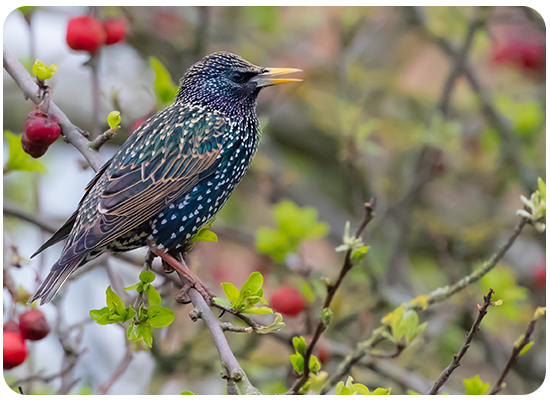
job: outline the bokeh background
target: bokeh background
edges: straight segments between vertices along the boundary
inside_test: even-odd
[[[365,260],[349,274],[333,305],[334,321],[321,343],[323,369],[331,372],[353,346],[380,325],[380,319],[399,304],[460,279],[489,257],[509,234],[518,220],[515,211],[523,206],[518,197],[535,191],[538,175],[545,180],[546,26],[537,11],[521,7],[432,7],[426,8],[364,7],[100,7],[99,16],[126,18],[130,30],[125,42],[101,48],[99,70],[101,101],[100,122],[106,130],[106,114],[116,108],[122,112],[122,129],[101,151],[107,159],[141,121],[158,108],[150,57],[157,57],[176,83],[188,67],[205,55],[220,50],[235,52],[258,66],[302,68],[304,82],[265,90],[259,97],[258,114],[263,128],[262,143],[249,172],[221,212],[214,226],[220,242],[199,244],[190,255],[190,266],[220,295],[220,282],[231,281],[239,288],[253,270],[264,274],[267,299],[283,285],[298,289],[306,299],[309,308],[295,317],[287,317],[281,335],[306,334],[324,296],[320,278],[337,276],[343,257],[333,249],[341,243],[346,220],[356,227],[361,219],[363,202],[377,196],[377,215],[362,237],[371,248]],[[504,305],[490,310],[469,352],[446,386],[453,393],[464,393],[463,379],[479,374],[484,382],[495,383],[518,336],[524,332],[536,306],[546,304],[545,236],[528,226],[499,266],[479,282],[441,304],[418,314],[429,324],[420,341],[395,359],[370,361],[352,370],[355,381],[374,387],[392,387],[392,394],[427,390],[461,346],[484,295],[491,286]],[[183,389],[202,394],[225,393],[216,352],[205,324],[189,321],[190,306],[176,305],[170,293],[165,302],[176,311],[176,322],[157,333],[153,350],[136,351],[125,373],[110,387],[108,394],[179,394]],[[70,50],[65,39],[68,19],[89,13],[88,7],[39,7],[32,15],[30,27],[19,10],[12,11],[3,24],[4,44],[27,66],[36,58],[60,68],[51,82],[55,102],[78,127],[92,128],[92,85],[87,53]],[[48,173],[16,171],[4,175],[4,207],[23,211],[57,228],[73,211],[94,171],[84,166],[80,153],[59,139],[40,160]],[[110,257],[68,283],[56,303],[42,308],[52,325],[68,326],[87,320],[89,310],[103,307],[110,274],[125,286],[136,283],[140,268]],[[264,393],[284,393],[294,379],[289,361],[290,349],[277,335],[228,334],[233,350],[254,384]],[[69,393],[98,393],[126,352],[124,331],[118,327],[85,323],[81,348],[87,349],[71,372],[71,379],[80,378]],[[38,258],[26,260],[48,236],[31,223],[4,216],[4,264],[15,283],[31,293],[62,251],[58,244]],[[330,229],[326,235],[301,242],[297,250],[274,258],[257,246],[258,230],[277,226],[273,210],[284,200],[314,209]],[[539,388],[545,376],[545,321],[540,321],[533,338],[535,346],[521,358],[507,379],[506,394],[528,394]],[[3,373],[8,384],[44,370],[54,373],[62,368],[63,350],[55,333],[29,347],[30,357],[21,367]],[[9,76],[3,72],[4,129],[20,135],[31,106]],[[474,34],[465,59],[474,82],[462,74],[448,87],[457,60],[447,50],[461,51],[474,18],[482,11],[488,16]],[[60,378],[48,383],[35,381],[25,386],[28,393],[56,393],[63,387]],[[4,289],[4,322],[9,318],[12,302]],[[143,250],[129,254],[140,263]]]

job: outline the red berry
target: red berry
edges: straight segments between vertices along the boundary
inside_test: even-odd
[[[82,50],[87,51],[93,55],[105,42],[107,35],[101,24],[93,18],[85,16],[69,19],[67,30],[66,40],[69,47],[74,50]]]
[[[59,120],[55,115],[44,113],[37,108],[29,113],[28,117],[25,124],[25,132],[22,138],[22,144],[24,151],[36,158],[44,154],[49,146],[61,135],[61,128],[59,124]]]
[[[113,18],[102,21],[102,25],[106,33],[105,45],[111,45],[119,42],[125,40],[126,36],[128,30],[126,20],[122,18]]]
[[[24,341],[19,333],[13,332],[3,332],[3,369],[11,369],[23,363],[25,360],[27,353],[26,346]]]
[[[22,135],[22,139],[21,141],[23,150],[34,158],[38,158],[45,154],[48,148],[48,146],[40,145],[35,144],[28,139],[25,133]]]
[[[536,268],[534,272],[535,284],[538,290],[546,290],[546,267],[544,266],[540,266]]]
[[[19,326],[19,324],[13,320],[10,319],[7,323],[3,325],[3,332],[11,332],[20,333]]]
[[[276,293],[272,295],[270,304],[276,312],[278,312],[286,316],[296,316],[304,309],[305,305],[305,301],[303,297],[296,289],[286,286],[280,286]]]
[[[51,329],[43,314],[39,309],[33,309],[24,313],[19,316],[19,326],[22,337],[27,340],[35,341],[40,340],[47,336]]]

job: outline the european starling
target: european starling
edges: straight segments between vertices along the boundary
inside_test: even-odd
[[[288,68],[260,68],[229,52],[217,52],[206,57],[189,68],[181,80],[179,90],[173,104],[149,118],[133,133],[119,150],[97,173],[87,186],[77,209],[65,223],[32,257],[61,240],[67,239],[60,258],[53,266],[49,274],[29,302],[40,299],[41,304],[48,303],[66,280],[75,270],[105,252],[122,252],[146,246],[172,266],[175,259],[169,255],[185,249],[190,239],[217,214],[246,172],[258,146],[260,128],[256,113],[257,96],[264,87],[300,80],[279,78],[284,74],[300,71]]]

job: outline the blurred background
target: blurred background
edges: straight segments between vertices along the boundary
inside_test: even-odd
[[[286,325],[277,335],[227,334],[231,346],[253,384],[265,394],[285,392],[294,380],[286,337],[296,334],[308,335],[324,297],[321,277],[336,278],[344,257],[333,250],[341,243],[346,220],[355,228],[362,218],[363,203],[376,196],[378,213],[362,237],[371,248],[364,261],[350,272],[332,305],[334,320],[319,346],[323,370],[331,372],[354,345],[380,325],[380,319],[403,302],[459,280],[492,255],[518,222],[515,211],[523,206],[518,197],[535,191],[538,175],[545,180],[546,43],[544,21],[534,9],[520,7],[358,7],[99,7],[92,11],[97,18],[121,18],[128,25],[125,39],[98,52],[99,110],[94,122],[92,79],[88,53],[69,49],[66,39],[68,20],[91,12],[88,7],[40,7],[29,12],[13,11],[3,23],[4,43],[27,68],[37,59],[60,68],[50,83],[54,100],[75,125],[90,131],[95,124],[106,131],[108,113],[116,108],[122,112],[121,130],[101,151],[107,160],[144,119],[168,103],[159,92],[157,59],[176,84],[189,66],[211,52],[223,50],[238,54],[258,66],[302,68],[303,82],[262,91],[257,110],[263,130],[262,143],[247,175],[220,213],[214,227],[219,243],[199,243],[190,255],[189,265],[220,296],[220,282],[230,281],[239,288],[253,270],[265,277],[264,291],[268,300],[282,288],[293,288],[305,303],[296,316],[285,316]],[[516,340],[524,331],[536,307],[546,304],[545,235],[528,226],[496,269],[449,300],[418,314],[428,325],[420,341],[395,359],[370,361],[351,369],[354,380],[370,387],[392,387],[392,394],[406,394],[409,389],[426,392],[460,347],[489,286],[503,305],[490,311],[464,360],[446,386],[450,394],[464,393],[463,379],[479,374],[484,382],[495,383]],[[125,287],[136,282],[140,267],[111,257],[103,258],[64,287],[56,302],[42,308],[50,324],[59,328],[43,340],[28,345],[30,355],[21,366],[3,373],[8,384],[36,374],[55,374],[67,365],[59,333],[76,324],[82,340],[69,335],[83,353],[69,373],[50,381],[36,380],[24,384],[26,393],[101,393],[126,351],[124,329],[89,323],[88,310],[105,307],[105,288],[114,281]],[[4,175],[4,266],[17,288],[33,293],[63,248],[58,244],[33,260],[27,259],[49,235],[34,224],[6,214],[6,209],[20,211],[56,229],[73,212],[92,173],[79,153],[60,138],[40,160],[48,172],[13,171]],[[204,323],[192,323],[187,316],[192,307],[177,304],[166,286],[166,305],[177,312],[174,324],[156,332],[154,348],[132,348],[133,358],[122,375],[106,388],[109,394],[178,394],[185,389],[201,394],[225,393],[216,351]],[[545,320],[541,320],[533,336],[534,344],[508,376],[504,394],[526,394],[535,391],[545,378]],[[3,95],[4,129],[20,135],[32,105],[4,70]],[[313,234],[300,236],[291,245],[279,243],[269,235],[281,219],[302,212],[323,225]],[[14,305],[4,288],[4,323],[23,305]],[[129,254],[139,266],[145,253],[137,250]],[[461,55],[467,67],[456,69]],[[4,141],[4,160],[10,153]],[[273,317],[261,316],[267,324]]]

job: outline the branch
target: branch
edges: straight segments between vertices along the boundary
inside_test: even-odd
[[[116,129],[109,129],[103,133],[89,143],[89,147],[93,150],[98,151],[106,142],[110,140],[116,136]]]
[[[439,102],[438,107],[445,116],[449,108],[450,98],[457,78],[461,75],[469,53],[473,44],[473,40],[477,31],[484,26],[487,15],[486,9],[479,10],[477,7],[475,10],[476,15],[470,24],[468,30],[464,44],[460,52],[456,52],[454,58],[455,58],[453,67],[444,85],[440,101]]]
[[[481,322],[487,313],[488,308],[494,304],[492,301],[492,296],[494,293],[493,289],[490,289],[488,294],[484,298],[484,303],[482,307],[478,305],[479,311],[478,315],[466,337],[466,340],[458,354],[453,356],[453,360],[449,366],[441,373],[431,389],[427,394],[430,395],[436,395],[441,387],[445,384],[455,369],[460,366],[460,362],[470,347],[474,335],[479,329]]]
[[[223,332],[224,330],[221,324],[215,316],[200,293],[192,287],[188,292],[194,307],[194,309],[190,314],[191,319],[195,321],[200,317],[206,324],[210,330],[220,357],[220,361],[222,368],[222,378],[227,380],[228,394],[261,394],[258,389],[251,384],[242,368],[235,357],[231,349]],[[182,285],[185,285],[185,279],[182,275],[178,273],[182,281]]]
[[[322,334],[326,330],[327,326],[321,318],[319,321],[313,337],[306,351],[304,358],[304,371],[301,377],[296,380],[289,392],[291,394],[297,394],[304,384],[308,381],[310,372],[309,362],[314,349]],[[348,272],[352,269],[354,265],[351,258],[352,253],[352,249],[349,249],[346,253],[344,262],[337,280],[335,283],[331,283],[327,285],[327,295],[322,309],[329,308],[332,301],[344,278]],[[374,212],[376,205],[376,197],[369,202],[365,203],[365,215],[360,225],[355,234],[355,238],[359,238],[369,222],[373,219],[375,214]]]
[[[542,316],[542,313],[539,314],[540,306],[535,313],[534,317],[530,322],[525,333],[520,343],[515,345],[510,357],[502,373],[490,394],[491,395],[495,395],[501,391],[505,387],[504,380],[511,369],[515,363],[522,350],[530,343],[530,339],[534,331],[537,320]]]
[[[49,108],[49,112],[58,117],[64,138],[76,148],[85,158],[95,171],[99,170],[104,163],[103,157],[100,154],[89,147],[90,142],[81,134],[81,130],[75,126],[54,102],[50,100]],[[38,95],[39,91],[39,87],[24,67],[4,44],[3,51],[3,64],[4,68],[20,88],[27,99],[31,99],[36,104],[42,103],[42,98]]]
[[[413,301],[406,303],[407,309],[421,310],[430,305],[442,302],[446,300],[456,293],[462,290],[472,283],[476,282],[492,270],[512,246],[528,221],[526,218],[522,218],[508,239],[490,259],[484,263],[481,267],[452,286],[447,286],[436,289],[427,297],[423,303]],[[340,379],[350,371],[352,366],[356,364],[365,356],[370,353],[375,346],[384,340],[381,327],[372,331],[370,338],[365,341],[358,343],[356,347],[344,360],[337,368],[335,372],[321,392],[321,394],[325,394],[335,385],[340,381]]]
[[[528,221],[527,218],[522,217],[520,221],[515,227],[513,232],[497,252],[493,254],[489,260],[484,263],[481,267],[451,286],[441,287],[433,291],[428,296],[424,305],[417,302],[410,302],[406,304],[408,309],[421,310],[433,304],[442,302],[469,285],[478,281],[494,268],[512,246],[517,238],[521,233],[524,227]]]

